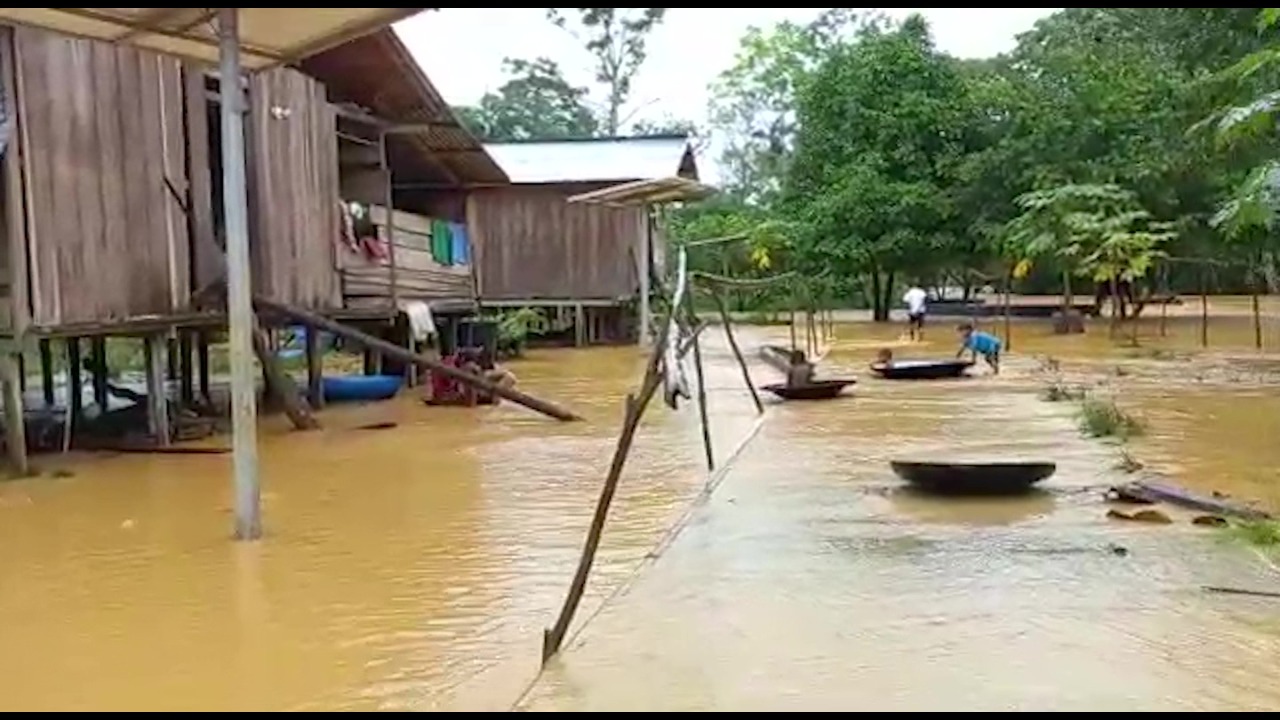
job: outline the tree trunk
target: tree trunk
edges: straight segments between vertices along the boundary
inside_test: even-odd
[[[872,307],[873,317],[873,321],[882,322],[887,320],[887,309],[883,305],[882,280],[877,268],[873,268],[870,274],[870,280],[871,288],[870,299]]]
[[[894,273],[890,272],[885,275],[884,283],[881,289],[880,305],[883,312],[882,317],[878,318],[881,321],[888,322],[890,311],[893,303]]]

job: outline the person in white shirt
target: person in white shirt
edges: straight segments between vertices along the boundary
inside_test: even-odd
[[[927,292],[917,285],[912,285],[905,293],[901,301],[906,305],[908,316],[908,325],[909,335],[912,341],[923,340],[923,329],[927,308]]]

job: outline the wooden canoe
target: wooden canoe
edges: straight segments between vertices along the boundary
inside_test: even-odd
[[[971,361],[963,360],[904,360],[887,363],[878,362],[871,364],[870,370],[884,379],[899,380],[928,380],[960,377],[975,363]]]
[[[832,379],[830,380],[815,380],[808,384],[800,386],[789,386],[781,383],[761,386],[763,389],[785,400],[818,400],[833,399],[839,396],[845,388],[856,383],[856,379]]]
[[[1049,462],[1000,462],[966,463],[899,461],[890,461],[894,474],[923,491],[939,494],[966,495],[1005,495],[1026,492],[1039,482],[1053,475],[1056,471],[1056,464]]]

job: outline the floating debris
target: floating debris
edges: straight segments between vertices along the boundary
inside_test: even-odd
[[[1113,509],[1107,511],[1107,518],[1132,521],[1144,522],[1154,524],[1171,524],[1173,521],[1169,516],[1157,510],[1151,509],[1145,509],[1136,511],[1131,513],[1127,513]]]
[[[1194,517],[1191,521],[1193,525],[1212,527],[1226,527],[1229,523],[1225,518],[1214,515],[1202,515]]]

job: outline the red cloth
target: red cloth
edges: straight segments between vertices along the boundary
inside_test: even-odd
[[[430,372],[430,385],[432,393],[431,401],[435,403],[442,403],[461,402],[464,398],[464,390],[460,382],[439,372]],[[455,368],[461,367],[459,355],[453,354],[442,359],[442,364]]]

